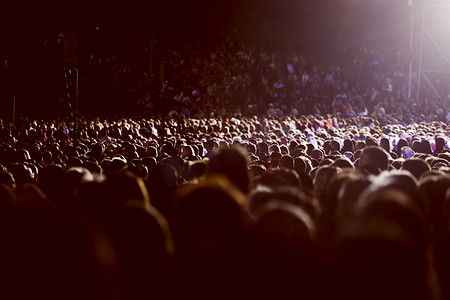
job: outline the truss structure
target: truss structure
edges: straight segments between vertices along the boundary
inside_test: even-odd
[[[420,0],[419,5],[422,5],[422,13],[420,27],[420,35],[419,58],[418,71],[417,94],[417,100],[427,97],[436,97],[443,103],[445,107],[448,107],[448,96],[450,92],[450,2],[445,0]]]

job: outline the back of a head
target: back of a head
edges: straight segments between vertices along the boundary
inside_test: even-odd
[[[411,146],[412,150],[417,153],[424,153],[424,149],[422,144],[420,140],[414,140],[413,142],[412,140]]]
[[[55,205],[49,201],[44,193],[34,184],[24,184],[18,186],[15,190],[15,195],[18,202],[15,202],[15,206],[21,209],[29,211],[42,212],[50,212],[57,211]]]
[[[390,152],[391,151],[391,147],[389,139],[386,137],[382,137],[380,140],[380,147],[384,149],[386,152]]]
[[[105,182],[105,199],[107,199],[107,205],[112,209],[120,209],[129,201],[136,201],[141,202],[144,206],[150,203],[148,191],[142,179],[136,176],[132,173],[128,171],[121,171],[121,172],[110,174]]]
[[[34,180],[31,170],[26,165],[18,163],[13,163],[15,164],[11,164],[8,168],[8,172],[9,171],[12,173],[16,183],[21,184],[32,183]]]
[[[183,272],[189,272],[191,278],[185,280],[191,281],[195,278],[203,278],[203,280],[209,280],[205,275],[210,276],[212,271],[215,276],[228,276],[225,269],[231,265],[239,262],[239,256],[246,232],[247,218],[242,206],[245,201],[245,196],[223,176],[211,176],[196,184],[190,184],[183,187],[180,191],[175,210],[173,225],[175,245],[180,266]],[[216,282],[211,285],[222,285],[222,282]],[[204,270],[209,270],[206,274]]]
[[[15,186],[15,180],[13,174],[5,170],[0,170],[0,184],[4,184],[10,187],[10,188],[14,188]]]
[[[220,174],[225,176],[234,184],[244,193],[247,194],[249,190],[249,180],[248,163],[248,159],[244,150],[240,147],[233,147],[229,149],[222,148],[214,152],[210,159],[208,167],[208,174]]]
[[[354,151],[354,145],[352,141],[353,140],[347,139],[345,141],[344,139],[342,151],[345,152],[347,151],[352,152]]]
[[[427,162],[426,162],[422,159],[415,158],[411,158],[404,161],[402,165],[402,170],[406,170],[413,174],[416,179],[419,180],[422,174],[426,172],[431,170],[431,168]]]
[[[65,178],[65,170],[61,166],[57,165],[50,165],[43,168],[40,172],[38,182],[39,187],[47,194],[51,197],[55,197],[60,195],[63,187],[63,183]]]
[[[423,204],[425,212],[430,223],[432,226],[438,222],[441,215],[445,200],[446,194],[450,186],[450,180],[447,176],[439,175],[431,175],[421,179],[419,183],[419,190],[425,194],[425,198]]]
[[[350,169],[354,169],[353,163],[347,158],[342,157],[337,159],[331,164],[331,166],[335,166],[340,168],[342,169],[346,168]]]
[[[385,188],[389,187],[398,189],[407,194],[407,195],[415,200],[420,201],[420,196],[417,192],[418,184],[418,180],[409,172],[402,170],[391,170],[389,171],[385,171],[379,174],[377,177],[373,178],[373,181],[375,185],[381,188]]]
[[[328,183],[334,175],[341,171],[341,169],[337,167],[331,166],[321,166],[317,171],[313,180],[314,189],[319,196],[320,197],[324,195],[325,191],[325,189]]]
[[[166,219],[161,215],[159,211],[149,204],[148,196],[142,179],[126,172],[115,174],[105,182],[105,189],[109,190],[109,199],[105,199],[114,209],[110,211],[101,213],[101,217],[106,216],[102,221],[105,229],[117,250],[117,257],[120,266],[118,272],[117,277],[127,299],[152,298],[170,298],[172,292],[169,287],[172,263],[173,245],[169,226]]]
[[[274,248],[281,253],[288,254],[296,253],[297,255],[305,251],[309,248],[314,236],[315,231],[314,224],[309,215],[298,206],[289,203],[281,202],[270,202],[262,208],[256,221],[255,228],[259,237],[269,244],[265,247]]]
[[[367,147],[374,146],[378,146],[378,145],[377,141],[373,138],[372,137],[368,137],[366,140],[366,145]]]
[[[306,163],[302,158],[298,157],[297,156],[294,160],[294,167],[297,172],[306,172],[307,168],[307,164]]]
[[[376,175],[382,171],[387,170],[389,165],[388,154],[383,148],[376,146],[368,146],[363,149],[359,162],[359,168],[369,172],[370,173]]]
[[[187,178],[188,180],[192,179],[199,178],[206,174],[207,168],[207,163],[204,161],[197,161],[193,163],[192,163],[189,168],[189,178]]]
[[[294,169],[294,159],[289,155],[284,155],[279,159],[279,163],[278,163],[280,168],[293,169]]]
[[[431,154],[433,153],[432,151],[430,142],[428,140],[424,140],[420,143],[422,144],[422,149],[423,153],[427,154]]]
[[[402,298],[406,295],[412,299],[430,299],[430,289],[426,280],[426,251],[427,239],[422,214],[416,202],[405,193],[398,189],[389,187],[377,188],[367,188],[359,197],[355,218],[343,233],[339,246],[337,270],[341,276],[337,279],[336,286],[338,290],[336,294],[347,299],[356,299],[367,298],[367,290],[373,290],[369,299],[378,299],[382,298],[395,299]],[[353,289],[342,289],[341,285],[347,282],[352,282]]]
[[[182,148],[181,153],[181,157],[185,159],[190,159],[190,158],[195,156],[194,150],[192,146],[188,145],[184,145]]]
[[[331,140],[333,141],[330,141],[330,148],[331,152],[340,152],[341,150],[341,146],[339,142],[335,140]]]
[[[297,187],[297,188],[301,185],[301,181],[298,174],[294,170],[290,169],[282,168],[284,169],[275,169],[265,172],[256,178],[255,177],[254,184],[257,185],[261,185],[269,187],[284,186],[288,186]]]
[[[398,143],[397,141],[396,150],[397,154],[400,155],[403,147],[408,147],[409,145],[408,141],[405,139],[399,139]]]
[[[357,201],[362,192],[372,183],[366,176],[365,178],[355,178],[347,181],[343,183],[341,188],[337,196],[338,202],[338,216],[341,220],[345,222],[348,218],[353,216],[355,214],[355,210],[357,206]]]
[[[358,200],[358,206],[360,221],[364,223],[376,222],[384,220],[385,224],[376,229],[374,228],[367,229],[377,231],[370,233],[379,234],[386,234],[387,238],[401,239],[405,238],[405,243],[413,243],[409,246],[418,247],[424,250],[426,245],[426,232],[423,213],[416,201],[400,188],[390,185],[379,187],[373,186],[367,189],[363,192]],[[400,225],[400,228],[389,228],[394,224]],[[396,232],[394,229],[401,230]]]
[[[243,273],[236,270],[241,270],[247,256],[243,254],[247,231],[247,216],[242,206],[246,200],[242,192],[232,184],[223,176],[210,175],[196,184],[190,184],[183,186],[176,201],[173,225],[175,246],[177,250],[178,269],[182,277],[180,283],[184,298],[208,299],[219,288],[225,291],[219,298],[228,298],[238,292],[245,291]]]
[[[260,152],[268,154],[269,152],[269,148],[267,143],[265,142],[261,142],[257,144],[257,148],[258,152]]]
[[[434,140],[436,141],[436,146],[435,153],[439,153],[443,151],[445,146],[446,141],[445,140],[443,137],[438,137]]]
[[[182,249],[190,244],[193,248],[188,247],[192,250],[204,251],[195,247],[195,243],[198,239],[207,238],[222,240],[234,239],[243,228],[243,221],[242,210],[240,206],[232,196],[226,191],[214,186],[201,186],[197,187],[192,187],[184,196],[183,192],[176,211],[176,237]]]

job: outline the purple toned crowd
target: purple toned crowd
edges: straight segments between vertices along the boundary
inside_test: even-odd
[[[4,298],[24,298],[38,295],[57,299],[165,299],[286,298],[327,299],[333,297],[381,299],[448,299],[450,273],[449,244],[450,149],[448,125],[440,121],[413,120],[409,123],[383,123],[386,119],[366,116],[343,117],[327,115],[192,118],[179,115],[168,118],[79,119],[76,127],[72,120],[17,120],[16,124],[1,123],[0,170],[0,264]]]

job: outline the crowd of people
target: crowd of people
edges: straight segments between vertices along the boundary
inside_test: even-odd
[[[419,98],[417,94],[417,73],[413,73],[411,92],[409,92],[408,60],[404,49],[384,48],[372,48],[363,43],[355,43],[346,51],[339,52],[339,57],[327,65],[305,57],[297,51],[270,46],[255,47],[237,44],[229,37],[224,43],[208,51],[201,51],[200,45],[193,43],[178,44],[168,48],[165,59],[171,67],[170,75],[166,76],[159,95],[159,101],[150,104],[161,103],[156,109],[164,114],[183,114],[189,117],[246,116],[257,114],[266,114],[279,116],[313,114],[333,114],[344,117],[396,115],[400,122],[408,122],[412,116],[435,116],[440,120],[445,120],[448,106],[449,87],[439,83],[440,96],[436,95],[433,90],[424,87]]]
[[[448,299],[450,290],[449,229],[450,145],[448,124],[441,121],[381,124],[384,119],[365,116],[341,117],[333,115],[273,116],[188,118],[180,114],[170,118],[79,119],[76,125],[71,119],[39,120],[19,119],[14,126],[6,122],[1,122],[0,151],[0,236],[1,294],[7,299],[19,299],[40,296],[50,299],[202,299],[285,298],[325,299],[336,298],[359,299]]]
[[[450,299],[450,205],[450,129],[446,103],[427,90],[408,96],[407,64],[401,51],[374,50],[362,45],[340,56],[340,61],[327,66],[318,64],[293,51],[281,51],[274,46],[254,47],[239,45],[227,37],[225,42],[211,50],[192,43],[165,45],[163,53],[152,53],[169,66],[159,79],[132,65],[137,56],[147,57],[149,44],[144,44],[124,59],[108,50],[108,59],[94,53],[89,57],[90,71],[100,76],[107,72],[121,96],[128,95],[122,105],[141,105],[139,117],[90,117],[43,119],[17,118],[13,124],[0,119],[0,294],[5,299],[45,298],[51,299],[287,299],[296,297],[307,299]],[[449,99],[448,87],[440,86],[441,99]],[[94,89],[102,84],[93,82]]]
[[[248,116],[268,113],[272,115],[335,114],[343,117],[393,115],[407,122],[411,116],[425,116],[436,115],[441,121],[446,119],[450,88],[436,78],[429,78],[440,92],[439,97],[424,84],[419,98],[417,94],[418,77],[415,71],[412,75],[412,86],[409,92],[408,50],[396,45],[388,46],[375,45],[363,40],[355,40],[344,44],[332,41],[336,45],[327,51],[319,51],[315,57],[305,56],[301,48],[286,48],[264,42],[260,45],[238,43],[234,33],[225,34],[214,46],[204,41],[177,42],[159,39],[150,44],[141,33],[127,39],[117,33],[108,35],[107,30],[102,28],[97,32],[107,46],[97,46],[90,55],[89,68],[83,73],[88,77],[81,88],[87,90],[82,93],[80,103],[89,100],[89,105],[97,104],[105,108],[112,104],[124,111],[137,112],[145,111],[153,115],[183,114],[188,117]],[[119,51],[111,36],[122,42],[124,48]],[[124,108],[119,103],[129,103]]]

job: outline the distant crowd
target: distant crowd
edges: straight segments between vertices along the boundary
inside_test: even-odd
[[[352,51],[344,52],[339,61],[327,66],[307,58],[297,51],[281,50],[271,46],[257,47],[239,45],[230,40],[209,51],[202,51],[199,45],[192,43],[178,44],[168,48],[165,59],[168,67],[164,76],[162,85],[156,96],[147,101],[148,106],[155,108],[155,112],[164,115],[182,114],[188,117],[249,116],[256,114],[268,114],[272,116],[295,116],[311,114],[319,115],[330,114],[343,117],[395,115],[401,121],[407,122],[411,116],[434,116],[439,120],[446,120],[450,91],[448,86],[438,83],[439,97],[431,90],[423,87],[420,98],[417,94],[417,73],[412,74],[411,96],[408,96],[408,62],[405,58],[405,51],[401,49],[372,49],[363,44],[354,43]]]
[[[132,107],[139,111],[146,111],[155,116],[163,116],[179,114],[196,118],[229,116],[251,116],[255,114],[269,114],[273,116],[316,114],[334,114],[341,117],[394,115],[407,122],[411,115],[435,116],[439,120],[446,120],[450,88],[441,81],[430,78],[439,92],[439,97],[430,89],[423,87],[419,98],[417,94],[417,71],[412,74],[411,96],[408,90],[408,50],[400,48],[373,47],[362,41],[353,41],[327,62],[304,56],[301,49],[284,49],[271,45],[259,46],[239,44],[233,39],[233,35],[226,35],[222,42],[213,47],[197,42],[173,43],[166,41],[156,41],[151,51],[149,43],[137,37],[123,42],[134,50],[115,53],[112,45],[106,50],[101,47],[91,54],[89,70],[89,88],[84,93],[85,97],[91,96],[93,102],[101,100],[104,107],[113,104],[126,110]],[[152,54],[153,61],[148,60]]]

